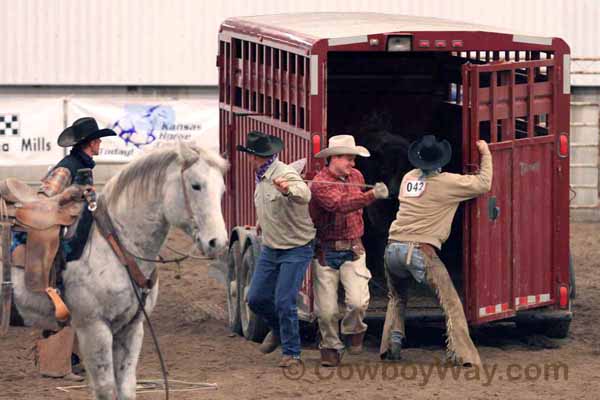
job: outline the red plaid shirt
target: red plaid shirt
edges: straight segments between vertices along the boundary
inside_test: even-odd
[[[310,213],[317,231],[316,238],[321,241],[349,240],[361,238],[364,232],[363,213],[363,208],[372,203],[375,199],[372,191],[364,192],[360,186],[350,186],[335,184],[317,183],[320,181],[342,183],[364,184],[364,179],[362,175],[357,169],[353,169],[350,175],[344,179],[336,176],[326,167],[321,170],[315,177],[311,186],[312,198],[310,204]]]

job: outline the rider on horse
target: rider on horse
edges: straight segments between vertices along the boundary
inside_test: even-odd
[[[96,120],[87,116],[77,120],[62,132],[58,139],[58,145],[62,147],[72,147],[70,154],[62,159],[43,179],[39,194],[51,197],[59,194],[72,184],[77,176],[77,171],[86,168],[93,169],[95,165],[93,157],[98,155],[102,137],[117,135],[110,129],[99,129]],[[38,360],[42,376],[57,377],[74,380],[84,380],[80,376],[73,373],[71,366],[71,359],[77,360],[77,356],[71,357],[74,347],[75,333],[73,328],[68,325],[56,332],[45,331],[38,343]],[[91,212],[85,207],[78,222],[74,235],[67,238],[62,243],[63,253],[66,261],[71,261],[79,259],[87,240],[93,219]]]

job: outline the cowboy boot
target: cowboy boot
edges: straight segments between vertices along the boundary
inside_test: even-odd
[[[362,333],[348,335],[349,339],[349,342],[348,353],[353,355],[357,355],[362,353],[363,349],[363,339],[364,341],[365,332],[360,332]]]
[[[303,363],[302,362],[300,356],[283,355],[278,366],[282,368],[290,368]]]
[[[390,361],[398,361],[402,358],[401,354],[403,338],[399,335],[394,335],[397,333],[392,331],[392,337],[390,341],[390,345],[388,350],[385,355],[384,359]]]
[[[273,331],[270,331],[265,338],[259,347],[259,349],[262,353],[267,354],[271,353],[271,352],[275,351],[280,344],[280,338],[274,334],[273,335]]]
[[[38,340],[37,345],[37,359],[41,375],[45,377],[60,378],[73,381],[83,381],[83,377],[73,373],[72,369],[71,358],[75,340],[75,332],[72,327],[68,326],[55,333],[45,338]]]
[[[325,367],[337,367],[341,362],[341,353],[336,349],[320,348],[321,361],[321,365]]]

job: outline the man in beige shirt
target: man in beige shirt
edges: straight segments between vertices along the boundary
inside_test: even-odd
[[[401,346],[405,336],[404,317],[407,301],[407,290],[411,278],[430,286],[436,294],[446,318],[447,331],[448,357],[456,366],[481,365],[479,354],[470,337],[462,304],[445,266],[436,253],[449,236],[453,219],[460,202],[471,199],[489,191],[492,183],[492,158],[487,143],[481,140],[476,143],[481,156],[480,172],[474,175],[463,175],[441,172],[441,168],[450,161],[452,152],[448,140],[439,141],[432,135],[427,135],[412,144],[409,149],[409,160],[416,168],[405,175],[401,184],[399,198],[400,205],[396,219],[390,227],[388,245],[385,251],[385,270],[389,291],[389,300],[380,351],[382,358],[393,360],[400,359]]]
[[[311,262],[314,252],[313,240],[316,232],[309,214],[308,204],[311,198],[311,192],[296,170],[278,160],[277,155],[283,148],[283,143],[279,138],[256,131],[248,133],[246,146],[239,145],[237,149],[249,154],[250,160],[255,170],[255,187],[254,200],[258,221],[262,234],[262,248],[252,279],[248,295],[248,304],[251,310],[265,319],[271,330],[260,347],[261,353],[271,353],[281,344],[283,355],[279,366],[286,368],[299,363],[301,351],[296,301],[306,269]]]

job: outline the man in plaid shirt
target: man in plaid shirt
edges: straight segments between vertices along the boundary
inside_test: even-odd
[[[310,204],[310,210],[317,232],[317,242],[316,259],[313,264],[313,273],[315,301],[315,311],[317,315],[321,337],[320,348],[322,366],[338,366],[344,346],[339,336],[338,286],[341,281],[345,291],[345,311],[341,326],[342,333],[349,338],[349,354],[359,354],[362,350],[362,344],[367,326],[363,321],[370,299],[368,283],[372,275],[366,266],[365,252],[361,239],[364,232],[363,209],[377,199],[388,198],[388,190],[384,183],[377,183],[373,189],[364,192],[364,177],[354,166],[355,156],[370,157],[367,149],[361,146],[356,146],[353,137],[349,135],[338,135],[330,138],[328,148],[314,156],[320,158],[329,158],[328,166],[320,171],[314,179],[311,187],[312,197]]]

